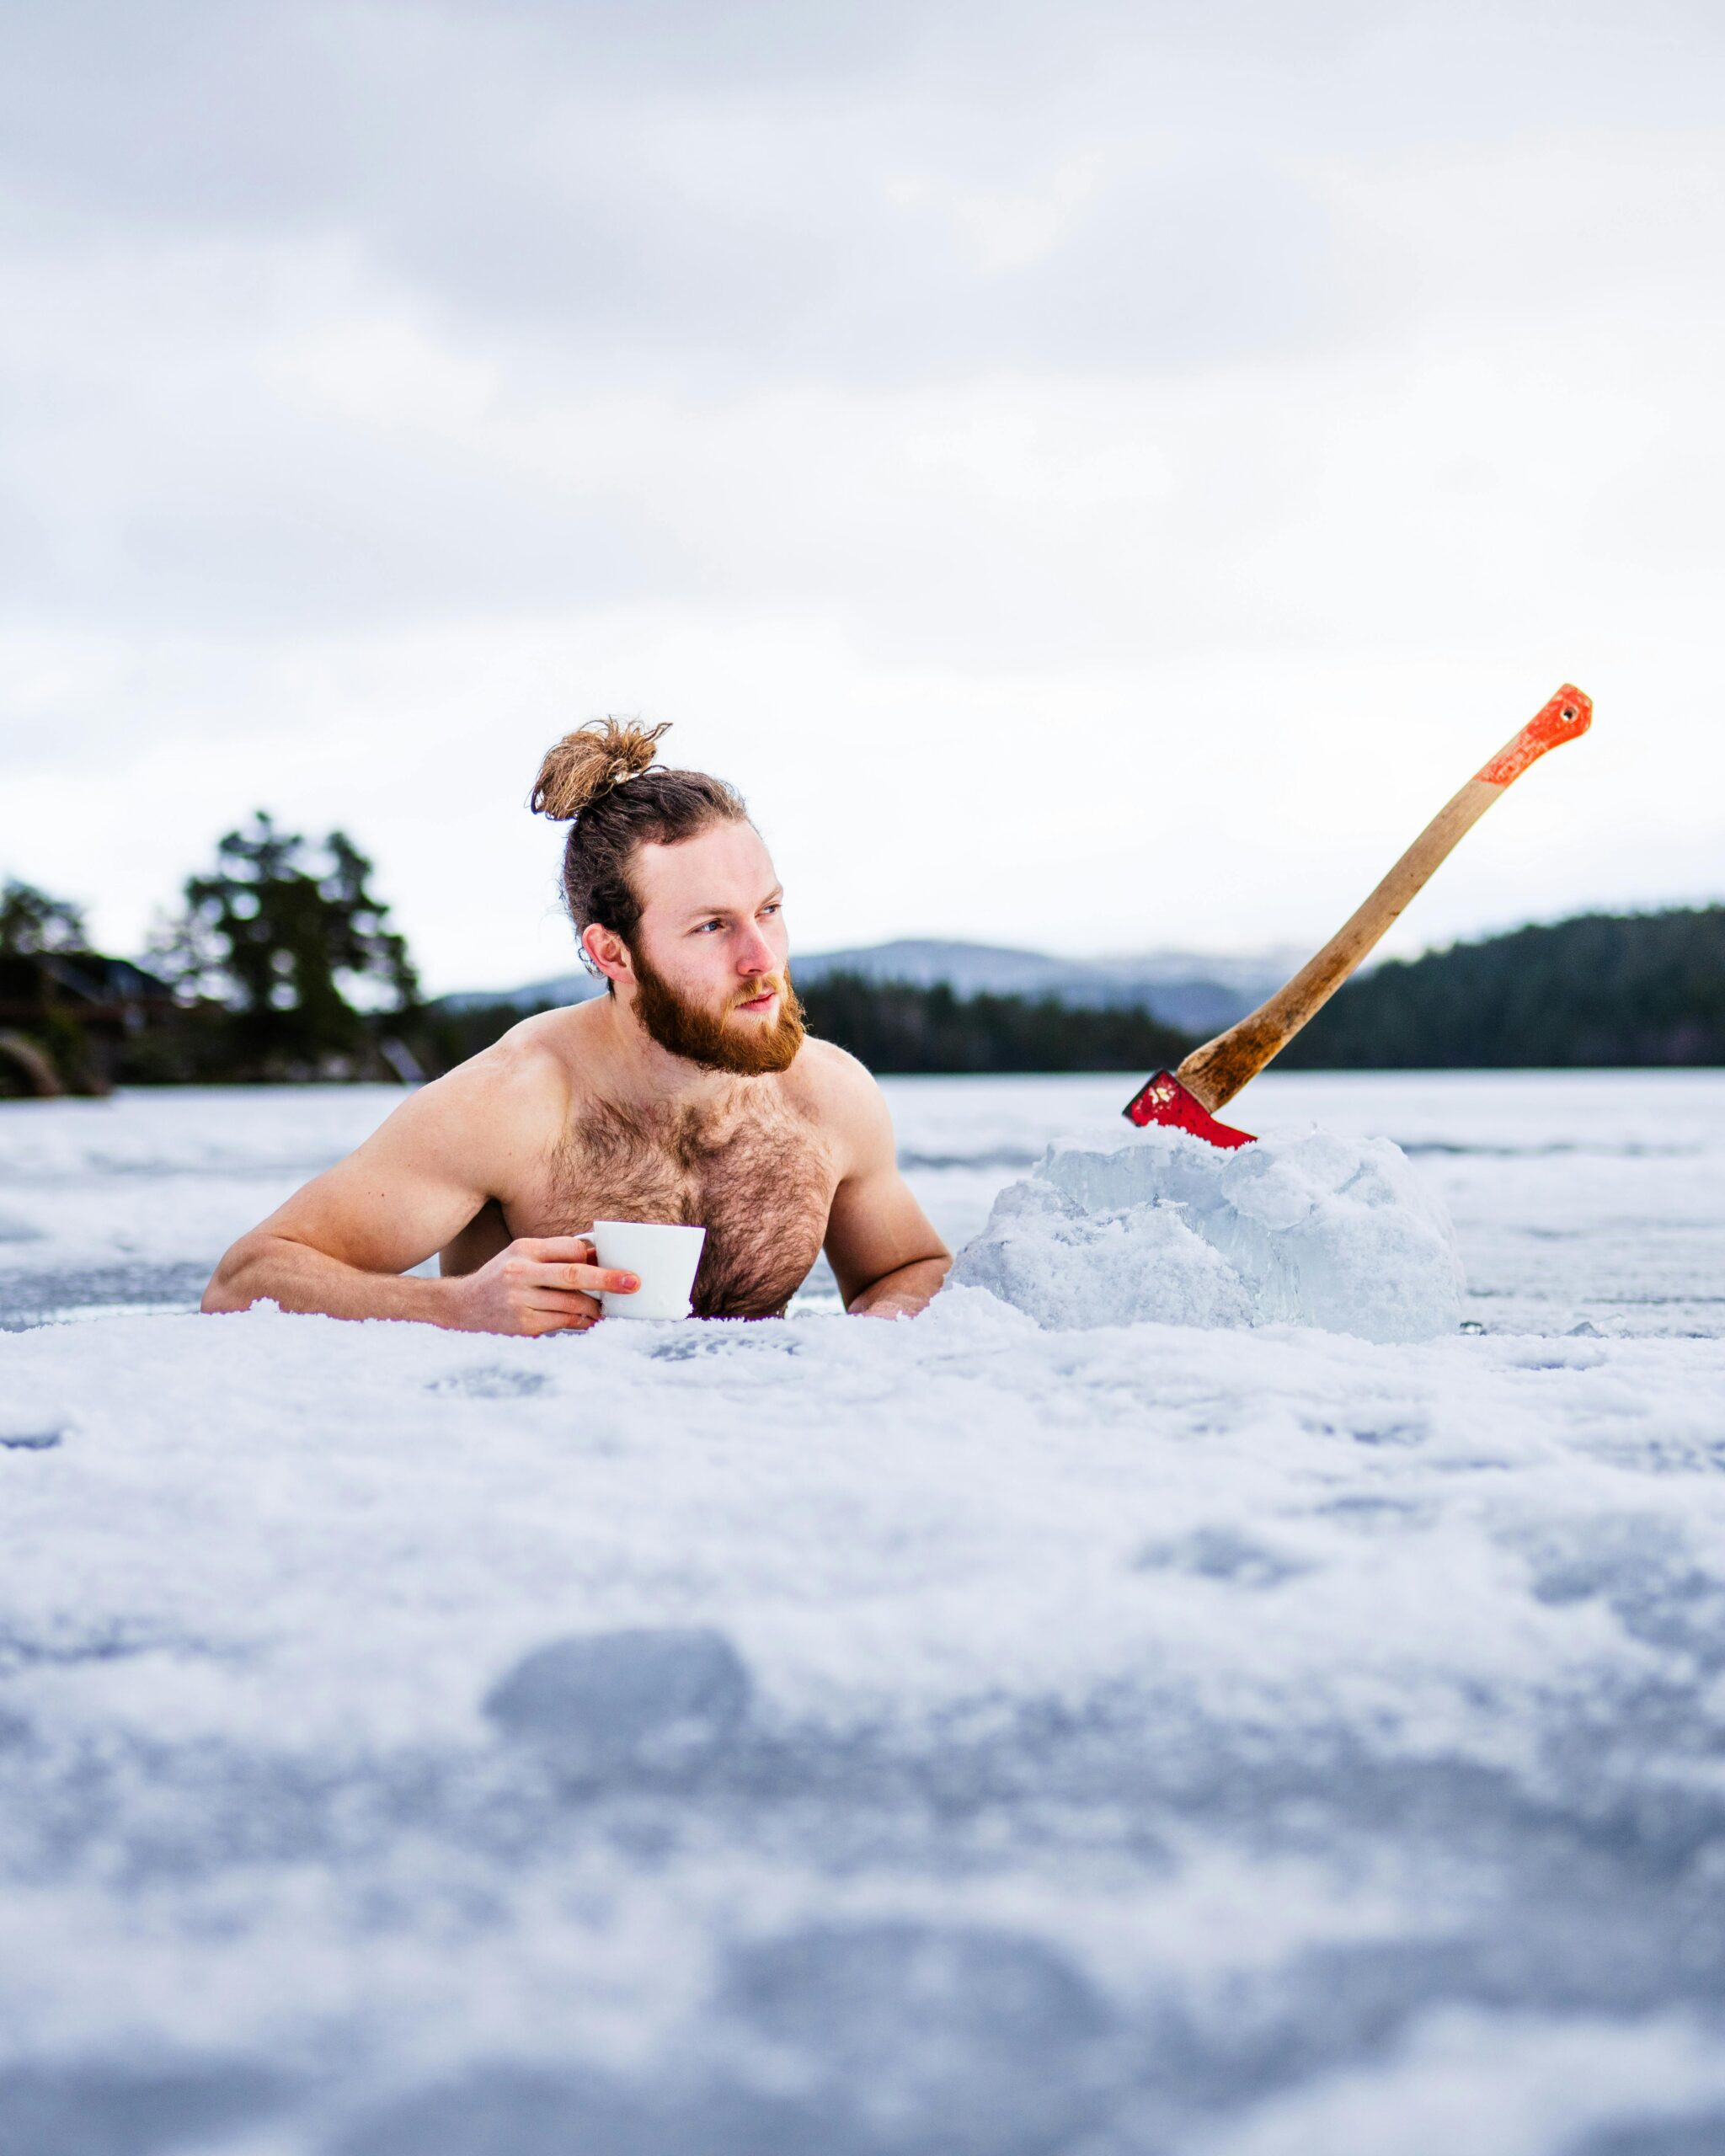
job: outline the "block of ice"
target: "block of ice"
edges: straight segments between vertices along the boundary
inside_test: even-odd
[[[1051,1147],[1031,1177],[1001,1192],[985,1230],[961,1252],[952,1275],[954,1283],[982,1287],[1055,1329],[1152,1321],[1215,1327],[1290,1321],[1386,1342],[1433,1337],[1459,1326],[1464,1281],[1446,1212],[1395,1145],[1385,1139],[1349,1139],[1316,1131],[1223,1152],[1181,1132],[1151,1129],[1115,1150]]]

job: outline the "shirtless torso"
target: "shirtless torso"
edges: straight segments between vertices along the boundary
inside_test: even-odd
[[[805,1038],[788,986],[780,889],[757,832],[733,818],[677,843],[642,845],[631,867],[649,898],[633,952],[618,933],[594,925],[583,931],[583,947],[612,983],[606,997],[521,1021],[492,1047],[409,1097],[355,1153],[309,1183],[227,1253],[205,1294],[206,1311],[238,1311],[265,1297],[286,1309],[341,1316],[414,1318],[462,1329],[531,1333],[585,1329],[601,1317],[600,1294],[630,1293],[635,1282],[598,1266],[588,1233],[600,1218],[702,1225],[708,1231],[692,1300],[700,1317],[778,1316],[825,1249],[847,1310],[862,1315],[914,1314],[942,1284],[950,1257],[899,1172],[889,1116],[878,1086],[862,1065],[831,1043]],[[678,997],[676,1026],[642,1019],[649,992]],[[662,974],[644,965],[649,943],[657,943]],[[415,1272],[435,1255],[437,1278]]]
[[[440,1254],[444,1274],[469,1274],[517,1239],[585,1236],[596,1219],[614,1218],[704,1225],[708,1235],[692,1298],[697,1316],[779,1315],[820,1256],[844,1163],[844,1130],[822,1127],[820,1075],[845,1082],[843,1071],[821,1068],[827,1059],[850,1063],[826,1043],[809,1042],[790,1073],[732,1081],[732,1091],[715,1101],[629,1108],[592,1097],[574,1103],[560,1130],[546,1132],[544,1147],[506,1205],[494,1197]]]
[[[948,1255],[899,1174],[889,1118],[873,1079],[843,1050],[809,1038],[786,1072],[741,1078],[718,1074],[664,1098],[629,1097],[606,1060],[613,1008],[603,1001],[542,1015],[518,1025],[494,1047],[409,1097],[363,1146],[304,1187],[227,1255],[204,1299],[206,1310],[238,1310],[265,1295],[284,1308],[347,1316],[393,1316],[492,1331],[558,1330],[546,1305],[582,1305],[598,1286],[584,1238],[597,1218],[699,1223],[708,1230],[692,1299],[697,1316],[778,1316],[825,1249],[848,1308],[884,1315],[920,1308],[943,1278]],[[487,1282],[512,1265],[552,1283],[531,1311],[507,1309]],[[440,1278],[409,1276],[435,1254]]]

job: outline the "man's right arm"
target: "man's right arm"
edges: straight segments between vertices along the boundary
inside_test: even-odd
[[[436,1278],[409,1277],[411,1268],[448,1244],[492,1197],[504,1201],[532,1169],[567,1110],[567,1089],[550,1057],[509,1049],[484,1054],[411,1095],[354,1154],[312,1181],[226,1253],[202,1299],[206,1312],[238,1311],[264,1298],[285,1310],[344,1317],[417,1320],[461,1329],[533,1334],[584,1327],[598,1317],[600,1291],[628,1292],[634,1278],[595,1266],[590,1243],[578,1236],[517,1240],[473,1273]]]

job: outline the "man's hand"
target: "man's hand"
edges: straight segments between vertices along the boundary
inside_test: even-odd
[[[848,1315],[880,1318],[909,1317],[919,1314],[941,1289],[953,1260],[948,1256],[913,1262],[883,1277],[862,1291],[848,1304]]]
[[[600,1293],[631,1294],[640,1285],[635,1274],[597,1266],[594,1243],[585,1236],[516,1239],[477,1272],[444,1282],[452,1315],[447,1321],[463,1330],[537,1337],[561,1330],[585,1331],[602,1316]]]

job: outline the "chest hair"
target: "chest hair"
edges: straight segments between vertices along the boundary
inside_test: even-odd
[[[546,1234],[585,1234],[595,1219],[618,1218],[702,1225],[708,1232],[692,1295],[693,1311],[702,1316],[779,1315],[816,1260],[824,1238],[836,1179],[830,1150],[809,1123],[773,1096],[751,1097],[718,1112],[638,1111],[599,1104],[585,1110],[553,1155]]]

